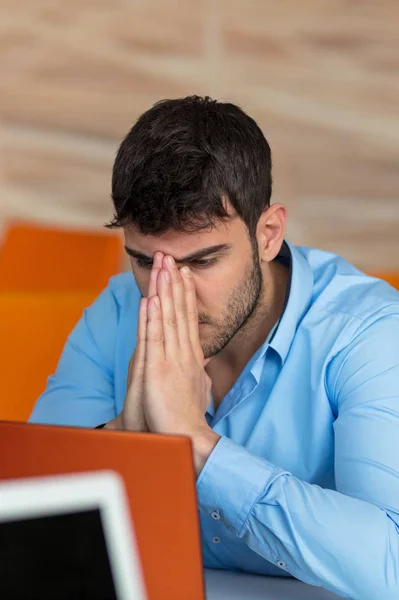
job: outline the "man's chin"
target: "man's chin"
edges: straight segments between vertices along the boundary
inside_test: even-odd
[[[206,346],[202,345],[203,355],[204,353],[204,359],[208,359],[212,358],[215,354],[209,347],[210,346]]]
[[[219,349],[218,349],[214,347],[210,347],[208,343],[207,345],[202,344],[202,348],[204,356],[204,359],[210,359],[214,357],[219,353]]]

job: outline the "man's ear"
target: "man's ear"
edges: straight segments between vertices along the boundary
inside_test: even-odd
[[[257,225],[256,235],[258,244],[259,254],[259,260],[269,262],[275,259],[281,248],[285,236],[287,213],[286,207],[281,204],[273,204],[262,213]]]

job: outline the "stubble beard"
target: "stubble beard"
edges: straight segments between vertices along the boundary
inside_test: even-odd
[[[216,324],[211,323],[207,326],[212,329],[213,335],[211,341],[203,340],[202,345],[205,358],[209,358],[217,354],[240,332],[244,333],[244,328],[247,329],[250,323],[255,317],[261,298],[263,287],[263,275],[255,249],[253,248],[249,277],[244,277],[233,289],[228,300],[227,307],[221,314],[221,320]]]

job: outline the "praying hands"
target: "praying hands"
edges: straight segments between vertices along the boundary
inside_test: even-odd
[[[129,365],[127,393],[123,410],[110,426],[135,431],[150,431],[156,433],[188,435],[193,443],[195,469],[198,475],[220,437],[207,424],[205,414],[210,402],[211,381],[204,368],[209,359],[205,360],[199,338],[198,314],[194,279],[188,266],[178,269],[173,258],[156,251],[154,258],[147,297],[141,298],[136,348]]]

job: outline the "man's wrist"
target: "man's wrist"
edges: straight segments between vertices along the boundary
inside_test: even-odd
[[[194,460],[194,465],[197,477],[198,477],[214,449],[221,438],[221,436],[217,434],[210,428],[191,436],[193,446]]]
[[[104,425],[104,429],[119,430],[120,430],[124,429],[122,419],[121,412],[119,415]]]

